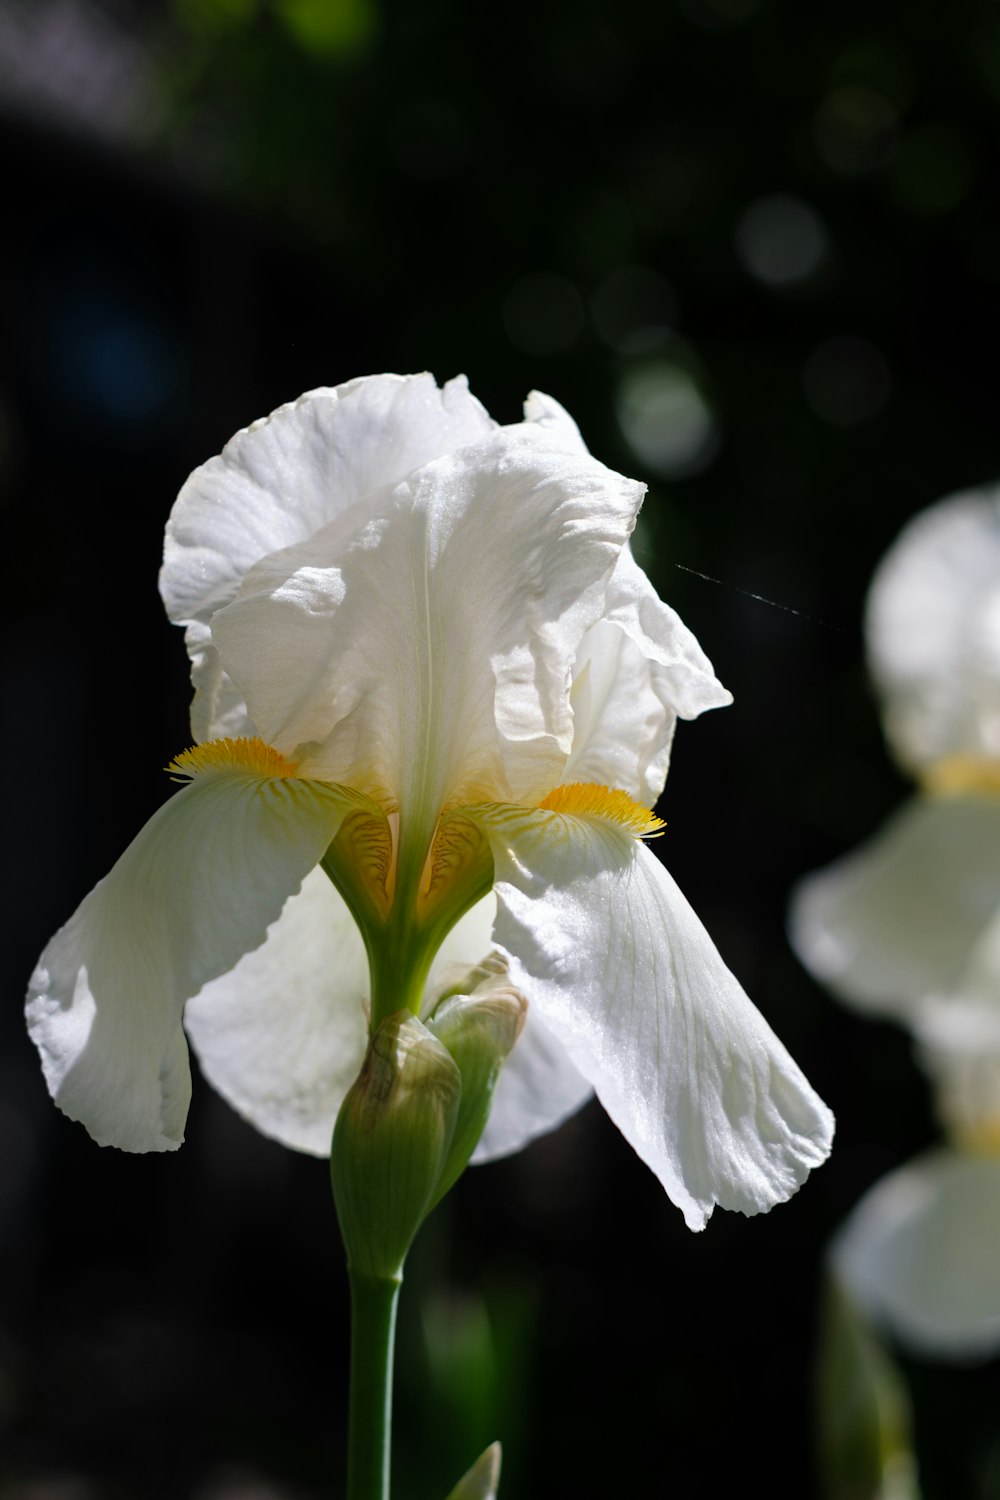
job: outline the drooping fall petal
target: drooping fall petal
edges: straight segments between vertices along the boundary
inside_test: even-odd
[[[798,954],[813,973],[846,1000],[882,1014],[910,1018],[915,1003],[932,993],[947,993],[959,982],[971,948],[1000,905],[1000,797],[954,797],[910,800],[865,846],[799,883],[790,909],[789,934]]]
[[[133,1151],[170,1150],[181,1144],[190,1095],[188,1056],[181,1025],[183,1003],[264,941],[266,929],[321,856],[354,801],[338,789],[286,776],[264,777],[235,770],[202,775],[176,794],[150,820],[111,870],[47,946],[31,979],[27,1011],[30,1033],[39,1049],[49,1090],[65,1114],[82,1122],[96,1141]]]
[[[831,1255],[835,1272],[852,1297],[876,1324],[890,1329],[907,1344],[928,1355],[953,1359],[988,1357],[1000,1347],[1000,1258],[997,1254],[997,1225],[1000,1221],[1000,1159],[944,1150],[927,1153],[879,1180],[859,1202],[833,1244]]]
[[[656,857],[612,816],[484,807],[474,813],[491,841],[496,869],[498,910],[494,939],[509,961],[511,979],[562,1042],[571,1060],[640,1157],[652,1168],[692,1229],[702,1229],[715,1205],[756,1214],[789,1197],[829,1152],[833,1118],[728,969],[688,904]]]

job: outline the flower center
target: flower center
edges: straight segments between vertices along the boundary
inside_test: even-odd
[[[589,783],[572,783],[556,787],[539,804],[540,809],[553,812],[601,819],[627,831],[637,838],[656,837],[663,833],[666,823],[622,790]]]
[[[931,795],[944,797],[978,793],[993,796],[1000,796],[1000,759],[983,755],[958,754],[944,757],[931,765],[923,772],[922,783],[925,791]]]

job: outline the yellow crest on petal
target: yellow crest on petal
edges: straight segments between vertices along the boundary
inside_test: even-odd
[[[297,775],[298,763],[290,760],[279,751],[258,737],[240,737],[214,740],[190,747],[179,754],[165,768],[174,780],[192,780],[199,776],[216,772],[244,773],[265,778],[291,777]]]
[[[545,797],[539,805],[542,810],[571,815],[601,819],[614,824],[638,838],[656,837],[666,828],[665,822],[645,807],[635,801],[623,790],[587,783],[573,783],[557,787]]]
[[[922,779],[926,791],[932,795],[941,796],[959,796],[965,794],[981,794],[1000,796],[1000,759],[968,754],[956,754],[944,757],[931,765],[924,771]]]

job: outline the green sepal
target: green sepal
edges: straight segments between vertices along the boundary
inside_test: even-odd
[[[462,1086],[460,1071],[444,1044],[407,1010],[388,1017],[373,1032],[360,1074],[346,1095],[335,1125],[331,1157],[331,1174],[338,1217],[351,1271],[378,1280],[399,1278],[407,1251],[423,1220],[437,1198],[437,1188],[447,1163],[458,1117]]]
[[[494,1442],[484,1452],[448,1495],[447,1500],[496,1500],[500,1478],[501,1464],[501,1446],[499,1442]]]

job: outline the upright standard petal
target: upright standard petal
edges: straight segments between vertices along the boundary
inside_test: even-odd
[[[884,699],[886,731],[901,761],[916,773],[943,756],[957,754],[1000,755],[1000,486],[956,495],[920,513],[904,529],[877,569],[868,597],[866,629],[871,673]]]
[[[1000,906],[1000,799],[988,795],[913,798],[861,849],[802,881],[794,894],[789,917],[789,936],[803,964],[844,999],[877,1013],[909,1019],[916,1003],[932,993],[949,993],[960,981],[970,950]]]
[[[702,1229],[716,1204],[752,1215],[788,1198],[830,1151],[833,1118],[722,961],[706,932],[657,858],[615,819],[613,793],[610,816],[485,807],[472,812],[491,841],[496,869],[498,908],[495,941],[509,963],[512,982],[527,996],[635,1150],[656,1174],[692,1229]]]
[[[367,523],[358,527],[351,516],[252,569],[234,602],[215,617],[212,631],[224,665],[243,693],[258,731],[278,747],[306,755],[311,774],[361,787],[432,828],[443,805],[510,797],[534,800],[557,781],[571,746],[572,724],[567,688],[578,643],[602,612],[607,583],[633,524],[643,489],[588,458],[548,447],[544,430],[526,424],[428,465],[384,497]]]
[[[265,777],[234,769],[201,774],[162,807],[46,948],[31,979],[27,1011],[30,1033],[39,1049],[50,1093],[67,1116],[82,1122],[96,1141],[134,1151],[173,1150],[181,1143],[190,1094],[190,1074],[180,1018],[185,1001],[263,942],[267,928],[322,854],[356,799],[337,789],[283,774]]]
[[[431,374],[412,376],[378,375],[311,391],[237,433],[218,455],[194,471],[181,489],[168,521],[160,586],[168,615],[176,623],[207,619],[232,598],[249,568],[266,555],[306,539],[363,498],[396,483],[427,462],[485,437],[496,425],[468,390],[465,377],[457,377],[439,390]]]
[[[997,1225],[1000,1221],[1000,1159],[941,1150],[921,1156],[880,1180],[860,1201],[832,1245],[831,1258],[837,1278],[867,1315],[912,1348],[926,1355],[955,1359],[985,1358],[1000,1350],[1000,1257],[997,1253]]]
[[[381,375],[355,380],[337,387],[312,391],[235,435],[219,455],[193,472],[180,492],[167,525],[160,589],[170,619],[185,626],[195,691],[191,727],[197,739],[254,732],[245,708],[220,666],[208,629],[213,613],[233,598],[248,570],[264,556],[304,540],[367,496],[395,483],[425,463],[484,437],[495,425],[460,376],[439,390],[431,374],[412,376]]]

